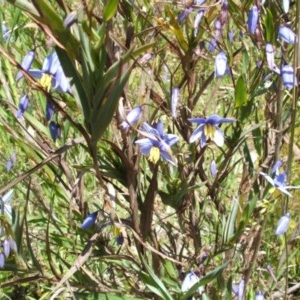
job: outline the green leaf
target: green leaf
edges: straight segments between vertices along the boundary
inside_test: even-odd
[[[247,86],[245,80],[245,78],[242,74],[238,79],[236,84],[235,91],[235,107],[237,107],[238,108],[247,104]]]
[[[268,42],[273,43],[275,39],[275,31],[276,33],[274,26],[274,21],[272,13],[269,8],[266,9],[265,22],[264,21],[265,29],[265,36],[266,42]]]
[[[103,18],[103,20],[107,22],[108,21],[116,14],[119,0],[108,0],[106,5],[104,9]]]
[[[146,283],[149,288],[150,289],[157,295],[166,300],[173,300],[173,297],[172,297],[163,283],[155,274],[151,268],[150,268],[145,259],[141,256],[141,261],[142,259],[143,264],[147,271],[150,279],[152,280],[147,283]]]

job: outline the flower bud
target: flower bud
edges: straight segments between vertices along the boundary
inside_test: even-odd
[[[227,58],[224,52],[222,51],[216,56],[215,63],[215,77],[223,77],[226,71],[227,67]]]
[[[296,34],[289,28],[285,26],[280,26],[279,29],[278,33],[278,37],[282,39],[285,42],[290,44],[294,44],[296,40]]]
[[[277,227],[275,233],[277,235],[283,235],[287,230],[289,226],[290,220],[290,215],[288,212],[287,214],[281,217],[277,224]]]
[[[29,99],[27,95],[25,95],[20,99],[19,106],[17,113],[17,117],[18,119],[22,117],[24,113],[27,109],[29,104]]]
[[[96,211],[92,213],[87,216],[83,222],[81,226],[81,229],[85,229],[84,230],[89,228],[95,224],[97,218],[98,212],[99,211]]]
[[[248,17],[248,30],[250,34],[254,34],[258,23],[258,19],[259,15],[258,7],[255,5],[253,5],[249,12]]]

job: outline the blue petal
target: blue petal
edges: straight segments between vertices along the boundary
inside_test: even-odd
[[[149,154],[151,149],[153,146],[153,144],[149,138],[142,138],[144,139],[140,139],[135,142],[135,143],[139,145],[140,149],[140,152],[145,155],[148,155]]]
[[[94,225],[96,221],[98,213],[98,211],[96,211],[92,213],[87,216],[83,222],[81,226],[81,229],[87,229]]]
[[[164,137],[164,141],[170,146],[176,143],[179,139],[175,134],[166,134]]]
[[[43,76],[44,72],[40,70],[36,69],[29,69],[28,72],[33,78],[38,79],[39,79]]]
[[[28,71],[31,66],[35,56],[35,51],[31,50],[32,51],[29,51],[23,59],[21,65],[24,70]],[[23,77],[23,73],[20,71],[19,71],[16,77],[16,81],[20,80]]]
[[[186,292],[197,283],[199,282],[199,277],[193,272],[191,272],[187,274],[184,279],[181,286],[181,290],[182,292]]]
[[[282,173],[276,175],[274,179],[274,186],[277,187],[281,187],[287,185],[285,184],[286,180],[287,177],[286,172],[282,172]]]
[[[289,226],[290,220],[290,215],[288,212],[287,214],[280,218],[277,224],[276,230],[275,233],[276,235],[280,235],[284,234],[287,230]]]
[[[227,123],[235,122],[236,120],[237,119],[229,118],[223,118],[215,114],[210,116],[205,120],[205,124],[216,125],[216,124]]]
[[[280,159],[276,161],[272,168],[271,172],[272,174],[274,173],[279,174],[278,169],[282,166],[283,162],[282,159]]]
[[[45,58],[43,65],[42,70],[44,73],[48,73],[54,75],[59,67],[60,65],[60,63],[56,52],[53,52]]]
[[[258,15],[259,17],[258,7],[256,5],[252,5],[254,6],[250,9],[248,16],[248,30],[250,34],[254,34],[258,23]]]
[[[278,33],[278,37],[279,37],[285,42],[290,44],[294,44],[296,40],[296,34],[289,28],[285,26],[280,26],[279,29]]]
[[[215,77],[223,77],[225,74],[227,67],[227,58],[225,52],[222,51],[216,56],[215,61],[215,68],[214,66],[215,72]]]
[[[213,140],[217,146],[222,147],[224,144],[224,134],[223,132],[219,127],[215,126],[215,130],[216,128],[214,135]]]
[[[27,95],[24,95],[20,100],[18,109],[17,113],[17,117],[18,119],[23,116],[24,112],[27,110],[29,103],[29,99]]]
[[[266,173],[260,172],[261,175],[264,176],[265,179],[270,183],[271,183],[271,185],[275,187],[275,184],[273,178],[272,178],[268,175]]]
[[[281,70],[282,77],[283,83],[286,88],[290,89],[297,85],[297,80],[294,74],[294,70],[292,66],[288,65],[284,65]]]
[[[217,175],[217,171],[218,172],[215,160],[214,159],[211,163],[210,168],[211,174],[214,179]]]
[[[188,121],[192,123],[203,124],[207,123],[206,122],[206,118],[189,118]]]
[[[198,139],[202,137],[200,136],[205,136],[204,133],[204,124],[202,124],[198,126],[191,135],[189,141],[189,143],[193,143],[194,142]]]
[[[156,128],[158,132],[160,137],[163,137],[164,133],[163,132],[163,123],[160,119],[156,125]]]
[[[283,11],[286,13],[288,13],[290,4],[290,0],[283,0],[282,3],[283,7]]]

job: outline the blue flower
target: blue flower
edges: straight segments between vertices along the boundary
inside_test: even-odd
[[[265,50],[266,48],[266,57],[268,65],[269,68],[276,73],[279,74],[281,73],[279,68],[276,66],[274,56],[274,52],[275,54],[273,47],[271,43],[266,43]]]
[[[277,225],[275,233],[277,235],[283,235],[287,230],[289,226],[290,220],[290,214],[288,213],[286,214],[280,218],[277,224]]]
[[[28,71],[30,68],[32,64],[35,57],[35,51],[31,50],[26,54],[21,63],[21,67],[26,71]],[[24,76],[22,71],[19,71],[16,77],[16,81],[18,81]]]
[[[248,30],[250,34],[254,34],[258,23],[258,19],[259,15],[258,7],[255,5],[253,5],[249,12],[248,17]]]
[[[1,269],[4,268],[5,262],[5,257],[3,253],[4,252],[0,252],[0,267]]]
[[[207,140],[213,140],[216,144],[217,146],[222,147],[224,144],[224,134],[222,130],[218,127],[219,124],[226,123],[231,123],[236,121],[235,119],[231,118],[222,118],[219,116],[215,114],[207,118],[193,118],[189,119],[190,122],[200,124],[193,132],[190,137],[189,142],[189,143],[193,143],[194,142],[198,139],[200,139],[201,148],[202,147],[206,146]]]
[[[211,163],[210,168],[211,174],[214,179],[217,175],[218,171],[215,160],[214,159]]]
[[[189,8],[186,8],[181,12],[180,13],[178,16],[178,23],[182,23],[188,16],[193,10],[193,8],[191,7],[187,7]]]
[[[10,204],[8,203],[11,201],[13,194],[13,192],[15,191],[11,190],[10,191],[6,193],[3,197],[0,197],[0,208],[2,212],[7,214],[8,216],[12,217],[12,208]],[[3,208],[2,206],[3,204]]]
[[[179,88],[177,87],[175,87],[172,91],[171,103],[171,107],[172,117],[175,118],[177,117],[177,115],[176,111],[179,98]]]
[[[83,222],[81,226],[81,229],[85,229],[84,230],[89,228],[95,224],[98,214],[98,211],[96,211],[92,213],[87,216]]]
[[[297,80],[295,76],[293,67],[289,65],[284,65],[281,70],[281,74],[284,86],[289,89],[290,89],[297,85]]]
[[[60,125],[56,123],[53,121],[51,121],[49,125],[50,134],[53,141],[56,142],[56,139],[61,137],[61,130]]]
[[[264,294],[260,291],[258,291],[256,295],[254,300],[264,300],[265,298],[264,299]]]
[[[198,32],[199,25],[201,21],[205,11],[204,9],[199,9],[194,20],[194,36],[196,36]]]
[[[280,26],[279,29],[278,33],[278,37],[282,39],[285,42],[290,44],[294,44],[296,40],[296,34],[289,28],[285,26]]]
[[[46,120],[49,121],[51,120],[52,116],[54,113],[54,108],[52,102],[47,99],[46,106]]]
[[[29,104],[29,99],[27,95],[24,95],[20,100],[18,109],[17,113],[17,117],[18,119],[22,117],[24,113],[27,109]]]
[[[259,173],[264,176],[264,177],[272,186],[288,196],[293,196],[286,190],[291,189],[296,189],[300,188],[299,186],[287,186],[286,184],[286,180],[287,176],[286,172],[279,173],[278,169],[277,168],[276,173],[274,179],[270,176],[265,173],[261,172]]]
[[[139,132],[147,138],[138,139],[135,143],[140,147],[140,152],[145,155],[149,155],[149,161],[156,163],[159,159],[161,157],[168,162],[174,165],[176,165],[172,154],[171,147],[174,144],[178,141],[178,137],[174,134],[163,134],[163,124],[160,120],[158,123],[153,126],[151,126],[145,122]]]
[[[181,286],[181,290],[182,292],[186,292],[191,289],[194,285],[198,283],[200,279],[199,278],[194,272],[188,272],[183,281]],[[198,289],[198,293],[200,294],[202,293],[204,289],[203,287],[199,287]]]
[[[225,74],[228,68],[227,65],[227,58],[225,52],[221,51],[222,52],[218,53],[215,59],[215,65],[214,69],[215,73],[215,77],[223,77]]]
[[[126,119],[121,122],[120,127],[121,128],[126,131],[130,129],[130,127],[136,123],[141,118],[142,114],[142,107],[140,106],[136,106],[136,107],[129,111],[129,112],[126,117]]]
[[[51,87],[56,90],[60,92],[71,92],[71,88],[69,82],[64,73],[58,58],[56,52],[51,53],[53,54],[48,55],[44,61],[43,66],[41,70],[35,69],[29,69],[28,71],[31,76],[35,78],[40,80],[40,84],[48,91],[50,91]]]

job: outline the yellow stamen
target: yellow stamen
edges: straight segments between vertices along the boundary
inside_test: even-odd
[[[117,238],[121,233],[122,232],[120,227],[114,226],[113,231],[113,233]]]
[[[160,149],[157,147],[152,147],[150,150],[149,158],[148,158],[150,162],[153,162],[154,164],[157,163],[158,159],[159,161],[160,155]]]
[[[40,84],[49,92],[51,87],[52,76],[53,75],[49,74],[44,73],[41,78],[40,80]]]
[[[214,126],[210,124],[206,124],[204,127],[204,133],[207,139],[209,139],[213,140],[214,136],[216,130]]]

